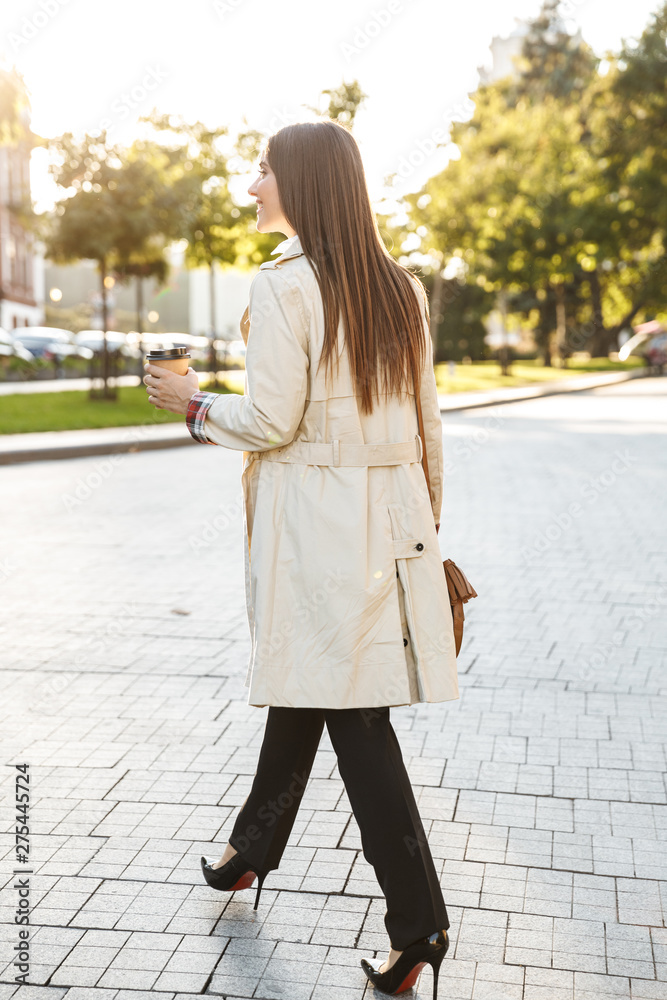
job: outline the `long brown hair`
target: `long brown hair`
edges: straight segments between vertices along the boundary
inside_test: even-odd
[[[419,391],[420,374],[425,360],[426,341],[419,292],[423,298],[428,319],[428,303],[422,281],[390,255],[382,240],[372,209],[359,148],[349,129],[334,120],[326,119],[315,122],[286,125],[268,139],[264,154],[276,178],[281,207],[286,218],[299,237],[304,254],[313,267],[322,296],[326,331],[319,364],[330,370],[337,341],[338,323],[342,313],[346,347],[356,392],[364,412],[372,412],[374,399],[381,393]]]

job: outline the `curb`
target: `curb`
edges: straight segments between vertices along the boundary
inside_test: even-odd
[[[190,436],[190,440],[173,437],[129,443],[119,442],[90,442],[69,445],[37,446],[25,449],[11,449],[3,450],[0,446],[0,466],[32,461],[64,459],[98,455],[132,453],[137,452],[198,444]]]
[[[172,424],[148,428],[144,426],[116,428],[90,429],[75,431],[55,431],[12,435],[0,436],[0,466],[32,461],[52,460],[110,454],[119,454],[193,445],[198,443],[192,438],[184,424]],[[645,369],[626,372],[602,373],[597,376],[577,376],[572,379],[492,392],[464,393],[438,397],[441,413],[449,413],[528,400],[548,396],[599,388],[645,376]]]
[[[120,454],[197,444],[183,422],[158,425],[139,425],[114,428],[85,429],[70,431],[56,431],[9,435],[3,440],[0,436],[0,466],[30,461],[51,460],[99,455]]]
[[[647,375],[645,368],[628,371],[613,373],[603,373],[587,376],[576,376],[571,379],[536,384],[487,392],[474,392],[438,396],[441,414],[489,406],[523,401],[543,397],[600,388]]]

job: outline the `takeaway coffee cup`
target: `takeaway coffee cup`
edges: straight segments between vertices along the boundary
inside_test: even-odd
[[[167,368],[172,371],[180,375],[187,374],[191,356],[186,347],[181,348],[163,349],[156,349],[152,350],[145,356],[145,360],[152,364]]]

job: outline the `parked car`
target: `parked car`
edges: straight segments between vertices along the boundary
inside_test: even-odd
[[[94,356],[94,352],[87,347],[76,344],[63,343],[59,341],[49,344],[42,356],[47,360],[51,360],[58,363],[69,357],[74,357],[86,360],[91,360]]]
[[[90,361],[94,356],[93,351],[86,347],[75,344],[69,331],[47,327],[27,327],[21,329],[17,342],[31,353],[33,360],[37,359],[54,364],[56,377],[63,377],[65,373],[62,364],[68,359],[79,359]]]
[[[667,333],[660,333],[650,338],[649,342],[643,347],[643,353],[649,367],[658,373],[665,374],[667,367]]]
[[[209,353],[209,341],[208,337],[189,334],[177,333],[167,333],[161,336],[166,338],[169,346],[180,347],[185,347],[189,350],[192,360],[199,360],[204,361],[208,359]]]
[[[189,348],[193,361],[200,361],[204,362],[208,361],[210,353],[210,341],[208,337],[199,335],[190,335],[190,346]]]
[[[33,354],[26,348],[9,332],[0,327],[0,356],[8,358],[15,357],[27,363],[33,362],[34,358]]]
[[[223,341],[220,355],[225,367],[232,369],[234,368],[241,369],[245,368],[246,346],[243,340],[235,340],[231,341]]]
[[[136,359],[139,355],[138,347],[131,345],[128,340],[128,335],[117,331],[106,331],[107,351],[119,351],[123,356]],[[95,354],[103,352],[103,338],[102,331],[96,330],[86,330],[79,332],[76,336],[76,345],[90,350]]]
[[[149,349],[168,349],[174,347],[190,347],[190,343],[191,339],[189,334],[181,333],[155,333],[151,332],[142,334],[142,344]],[[138,341],[138,333],[133,335]]]
[[[632,355],[642,356],[648,368],[659,373],[664,373],[667,368],[667,331],[658,321],[651,321],[638,326],[634,335],[622,345],[618,353],[619,360],[624,361]]]
[[[15,337],[16,341],[29,351],[34,358],[44,358],[52,344],[73,345],[72,336],[70,332],[62,329],[36,326],[20,328]]]

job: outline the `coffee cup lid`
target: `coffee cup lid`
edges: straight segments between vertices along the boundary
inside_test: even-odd
[[[164,349],[152,349],[146,356],[148,360],[156,359],[167,360],[182,358],[189,358],[190,356],[187,348],[183,347],[176,347],[178,348]]]

